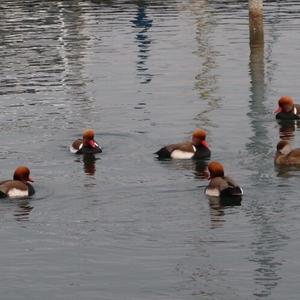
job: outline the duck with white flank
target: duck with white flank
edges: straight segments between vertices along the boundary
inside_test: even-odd
[[[187,159],[195,158],[196,159],[202,159],[209,158],[211,154],[208,144],[206,141],[206,132],[202,129],[196,129],[192,136],[192,140],[190,141],[174,144],[168,145],[162,148],[154,154],[157,154],[159,158]]]
[[[14,198],[25,197],[33,195],[35,192],[33,186],[29,183],[34,181],[30,178],[30,171],[28,167],[24,166],[19,166],[15,171],[12,180],[7,180],[0,182],[0,197],[7,197]]]
[[[211,180],[205,190],[205,194],[208,196],[217,197],[240,197],[243,195],[243,191],[233,179],[229,177],[224,175],[224,168],[222,164],[216,161],[213,161],[208,164],[208,168],[210,176],[209,179]]]

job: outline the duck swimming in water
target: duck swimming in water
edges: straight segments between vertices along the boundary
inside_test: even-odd
[[[202,129],[196,129],[192,136],[192,140],[190,141],[175,144],[171,144],[164,147],[157,151],[155,154],[157,154],[159,158],[187,159],[192,159],[190,158],[198,159],[202,159],[209,158],[211,154],[208,144],[206,141],[206,137],[207,133]]]
[[[300,105],[294,103],[294,99],[292,97],[288,96],[282,96],[278,101],[278,107],[275,111],[276,115],[276,119],[281,120],[300,120]]]
[[[7,180],[0,182],[0,197],[8,197],[12,198],[25,197],[33,195],[35,192],[33,186],[29,183],[34,181],[30,178],[30,171],[28,167],[24,166],[19,166],[15,171],[12,180]]]
[[[95,133],[93,129],[88,129],[83,132],[83,137],[84,138],[75,140],[70,147],[70,151],[73,153],[78,154],[90,154],[101,153],[102,151],[101,147],[98,144],[94,139]]]
[[[208,164],[208,168],[210,176],[209,179],[211,180],[205,190],[205,194],[208,196],[217,197],[231,197],[236,196],[240,197],[243,195],[243,191],[233,179],[229,177],[224,175],[224,168],[222,164],[216,161],[213,161]]]

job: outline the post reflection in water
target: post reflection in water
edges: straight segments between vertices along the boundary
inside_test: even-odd
[[[195,117],[196,120],[201,122],[200,127],[214,126],[213,122],[208,117],[208,112],[217,109],[219,106],[220,98],[216,95],[217,85],[217,77],[214,73],[214,69],[216,68],[216,57],[218,53],[211,44],[211,38],[210,40],[211,32],[214,27],[210,23],[213,18],[208,8],[208,0],[197,1],[193,0],[190,4],[190,9],[193,14],[196,15],[196,38],[198,46],[196,53],[199,57],[201,61],[201,68],[195,78],[195,86],[199,93],[199,99],[201,102],[205,101],[207,106]]]
[[[139,31],[137,31],[135,39],[137,43],[138,48],[137,71],[137,76],[142,79],[140,83],[145,84],[151,82],[153,76],[149,72],[146,62],[149,56],[148,51],[149,53],[149,47],[151,43],[151,38],[150,40],[147,32],[152,26],[153,20],[148,17],[146,13],[147,1],[139,0],[137,3],[138,8],[137,10],[136,17],[132,20],[133,28],[135,28]]]
[[[212,18],[207,0],[198,1],[193,0],[189,5],[190,10],[196,17],[196,39],[198,48],[196,52],[201,62],[201,68],[195,78],[195,86],[199,93],[199,99],[201,102],[206,101],[206,106],[202,111],[198,113],[195,119],[200,122],[199,127],[209,128],[216,125],[207,117],[209,112],[218,108],[220,100],[217,95],[217,77],[214,73],[214,69],[216,68],[216,57],[218,53],[211,44],[210,36],[213,29],[213,27],[210,23]],[[211,228],[218,228],[223,226],[225,213],[224,208],[219,198],[208,199],[210,210]],[[205,181],[204,185],[208,185],[208,180],[209,174],[207,169],[208,161],[198,161],[195,165],[195,177]]]
[[[264,54],[264,42],[254,44],[251,43],[249,70],[251,82],[250,92],[249,113],[250,122],[254,135],[250,138],[251,142],[246,145],[248,151],[251,157],[250,167],[253,175],[251,177],[254,186],[262,185],[266,187],[271,179],[265,172],[272,167],[267,166],[273,164],[271,153],[273,153],[272,144],[268,137],[265,121],[265,116],[267,112],[264,104],[265,100],[265,77]],[[258,285],[253,295],[257,297],[267,297],[271,295],[274,287],[276,287],[280,279],[279,275],[281,263],[276,257],[275,252],[280,250],[284,244],[286,244],[284,235],[277,230],[276,225],[269,219],[269,213],[265,207],[268,203],[268,199],[264,199],[264,203],[260,203],[261,197],[257,196],[257,199],[250,208],[252,217],[252,221],[257,227],[255,240],[251,244],[251,248],[254,254],[248,259],[257,265],[254,276],[255,283]],[[272,207],[273,203],[269,203],[271,209],[276,209]]]
[[[79,4],[70,3],[58,0],[57,5],[59,25],[59,35],[58,56],[62,63],[61,84],[67,94],[68,98],[72,100],[71,105],[73,104],[73,99],[77,99],[82,103],[81,107],[82,107],[81,113],[86,119],[93,110],[93,97],[89,94],[87,85],[91,80],[85,71],[85,57],[89,44],[90,37],[87,36],[84,30],[85,22],[86,22],[84,13]]]
[[[86,20],[79,1],[46,1],[42,3],[38,2],[34,4],[36,15],[27,19],[28,6],[32,9],[31,1],[15,1],[11,8],[17,16],[23,16],[23,21],[28,25],[22,26],[19,18],[13,18],[13,13],[8,6],[6,15],[1,13],[0,26],[4,29],[0,33],[1,38],[0,46],[10,51],[4,51],[0,64],[1,68],[5,73],[5,77],[0,78],[1,88],[0,94],[4,94],[9,108],[11,104],[10,95],[23,95],[16,98],[14,105],[26,106],[30,105],[30,109],[24,109],[24,115],[32,116],[29,122],[40,122],[36,126],[44,127],[45,119],[51,114],[51,119],[46,121],[48,127],[53,126],[67,127],[66,120],[71,115],[76,115],[76,119],[80,119],[78,115],[85,116],[91,112],[92,98],[86,85],[90,81],[85,70],[85,58],[90,38],[84,28]],[[45,105],[45,116],[40,112]],[[18,37],[23,43],[15,42]],[[7,111],[8,116],[12,114],[8,109]],[[46,17],[48,11],[53,13]],[[81,112],[75,111],[78,106]],[[40,16],[43,10],[45,15]]]

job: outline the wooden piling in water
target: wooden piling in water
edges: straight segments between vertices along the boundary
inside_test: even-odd
[[[249,0],[249,25],[250,41],[250,45],[255,45],[264,43],[263,12],[263,0]]]

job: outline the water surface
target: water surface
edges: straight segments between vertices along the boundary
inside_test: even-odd
[[[0,235],[1,243],[0,266],[0,291],[9,299],[157,299],[299,299],[299,195],[298,186],[300,170],[277,170],[273,164],[274,150],[280,136],[287,137],[295,145],[300,145],[299,130],[295,125],[283,130],[275,121],[273,113],[279,96],[289,94],[297,98],[300,93],[298,86],[300,5],[297,1],[268,1],[265,5],[265,43],[263,51],[250,52],[248,30],[247,1],[160,0],[112,1],[33,1],[5,0],[0,3],[0,90],[1,106],[0,129],[2,141],[0,150],[1,178],[9,178],[18,164],[28,164],[35,180],[36,195],[30,199],[17,201],[3,200],[0,206]],[[203,177],[203,165],[190,161],[158,161],[151,154],[163,145],[188,139],[196,126],[208,130],[208,141],[212,150],[212,159],[220,160],[227,170],[244,188],[245,194],[241,206],[224,207],[215,201],[210,202],[203,193],[207,181]],[[68,151],[68,146],[87,127],[93,127],[97,133],[96,140],[103,146],[103,153],[94,157],[73,156]]]

